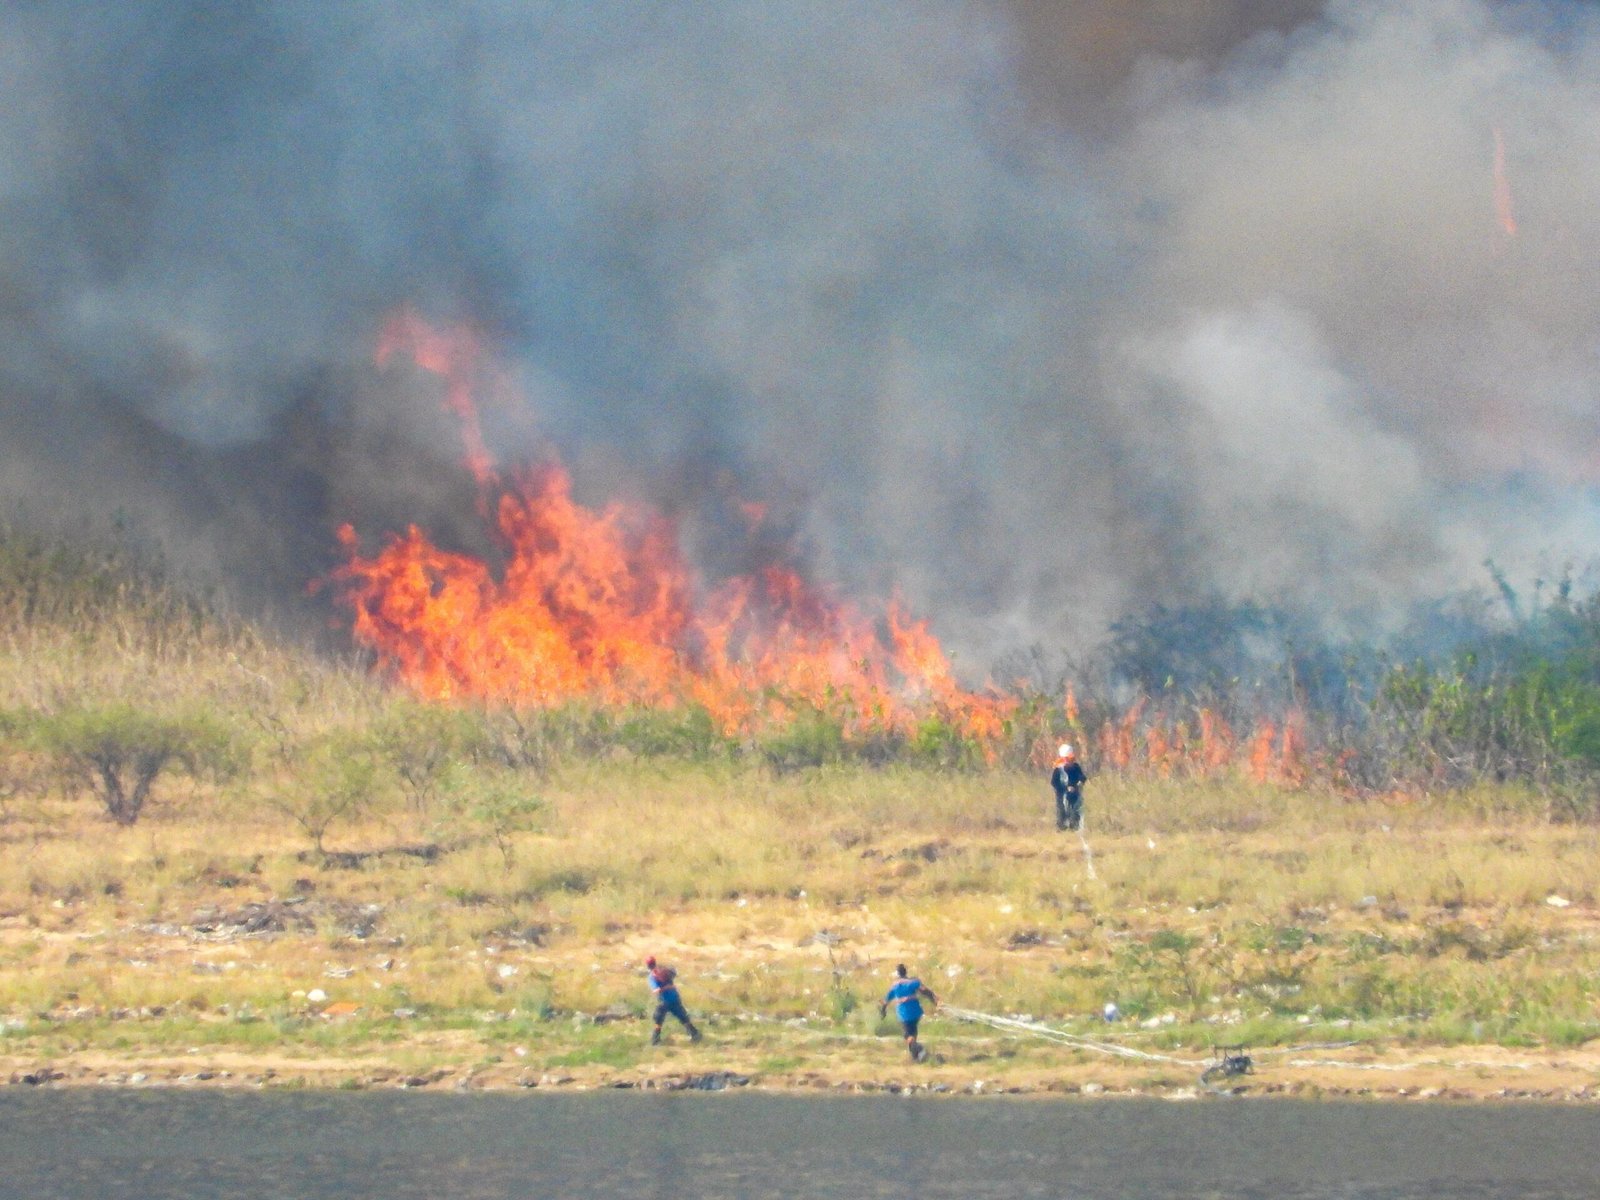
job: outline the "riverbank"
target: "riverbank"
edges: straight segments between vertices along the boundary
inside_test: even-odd
[[[422,1037],[399,1056],[380,1044],[319,1053],[221,1051],[214,1048],[162,1053],[142,1049],[10,1052],[0,1057],[0,1078],[17,1087],[194,1088],[480,1091],[634,1089],[668,1091],[748,1091],[755,1093],[923,1094],[932,1096],[1139,1097],[1186,1101],[1216,1095],[1342,1099],[1600,1103],[1600,1054],[1586,1048],[1554,1056],[1495,1047],[1314,1047],[1256,1056],[1251,1073],[1203,1079],[1200,1065],[1130,1063],[1087,1052],[1019,1056],[998,1064],[992,1043],[955,1034],[936,1021],[924,1026],[932,1058],[915,1066],[903,1061],[895,1038],[884,1038],[871,1061],[823,1043],[808,1050],[798,1037],[785,1047],[792,1062],[778,1069],[761,1063],[777,1049],[769,1040],[758,1047],[712,1023],[708,1041],[692,1049],[656,1051],[638,1066],[538,1062],[510,1047],[469,1037]],[[644,1028],[632,1028],[628,1035],[643,1038]]]

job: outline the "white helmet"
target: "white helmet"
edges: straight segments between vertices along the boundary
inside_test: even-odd
[[[1073,755],[1073,747],[1069,744],[1061,744],[1058,749],[1058,756],[1064,758],[1069,757]]]

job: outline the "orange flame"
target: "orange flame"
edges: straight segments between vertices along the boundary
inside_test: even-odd
[[[1492,129],[1493,143],[1493,190],[1496,215],[1501,228],[1508,238],[1517,236],[1517,225],[1513,211],[1511,190],[1506,168],[1506,150],[1502,130],[1497,126]]]
[[[1219,771],[1231,762],[1235,751],[1236,739],[1226,720],[1209,708],[1201,708],[1198,715],[1200,726],[1200,745],[1199,754],[1202,767],[1208,773]]]
[[[484,351],[479,339],[469,331],[463,329],[440,331],[428,325],[413,309],[406,307],[393,314],[380,333],[374,355],[378,367],[386,366],[396,354],[408,354],[418,367],[440,377],[446,383],[445,404],[460,422],[467,466],[479,486],[487,486],[494,478],[493,461],[484,443],[473,398],[474,386],[483,367]]]
[[[892,602],[878,621],[831,597],[785,563],[708,587],[687,564],[671,521],[641,507],[616,504],[595,512],[573,501],[570,478],[560,463],[548,462],[503,482],[484,444],[473,402],[473,388],[485,375],[482,343],[466,332],[437,331],[408,309],[386,324],[375,355],[380,367],[401,353],[445,382],[445,402],[461,422],[465,454],[505,560],[498,573],[476,558],[442,550],[415,526],[364,556],[353,528],[339,530],[348,560],[332,574],[341,601],[351,609],[353,637],[375,652],[381,665],[423,695],[444,700],[478,698],[540,708],[578,699],[612,706],[700,704],[726,732],[748,733],[784,721],[806,706],[836,715],[851,733],[875,729],[905,732],[932,715],[988,748],[1002,736],[1013,700],[963,691],[929,626]],[[754,531],[765,511],[748,504],[741,510]]]
[[[1207,706],[1196,707],[1192,721],[1151,706],[1149,698],[1142,695],[1118,715],[1097,716],[1091,737],[1083,739],[1095,748],[1093,769],[1161,778],[1214,778],[1239,773],[1256,782],[1288,786],[1303,786],[1316,774],[1333,780],[1343,774],[1343,763],[1310,750],[1304,712],[1292,710],[1282,720],[1260,717],[1246,737],[1240,737],[1222,715]],[[1050,761],[1047,752],[1056,742],[1047,732],[1038,739],[1032,759],[1036,765]],[[1065,690],[1065,702],[1071,704],[1074,694],[1070,683]]]

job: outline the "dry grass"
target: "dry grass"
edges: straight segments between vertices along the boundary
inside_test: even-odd
[[[543,782],[539,828],[511,834],[504,849],[481,837],[424,859],[435,817],[394,804],[339,832],[325,864],[280,812],[198,785],[171,796],[131,830],[111,826],[84,800],[37,798],[0,823],[8,869],[0,879],[1,1009],[15,1018],[70,1009],[252,1007],[268,1015],[294,1012],[296,992],[321,986],[330,998],[452,1015],[535,1006],[549,1015],[640,1009],[637,960],[647,947],[670,954],[732,1004],[772,1016],[844,1016],[864,1010],[894,960],[909,959],[963,1007],[1073,1019],[1114,1000],[1135,1020],[1172,1014],[1222,1036],[1229,1024],[1269,1018],[1385,1022],[1397,1030],[1456,1021],[1483,1026],[1486,1039],[1543,1039],[1554,1029],[1596,1028],[1596,830],[1513,817],[1492,826],[1440,806],[1402,810],[1219,786],[1157,790],[1096,782],[1086,843],[1050,828],[1043,790],[1033,778],[854,771],[773,780],[757,772],[622,760],[571,769]],[[289,903],[290,928],[222,942],[236,966],[215,974],[193,966],[247,907]],[[1222,828],[1204,828],[1197,813],[1208,806],[1223,815]],[[403,960],[374,975],[372,961]]]

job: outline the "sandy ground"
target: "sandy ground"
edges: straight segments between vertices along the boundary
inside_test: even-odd
[[[17,1086],[307,1088],[426,1088],[438,1090],[581,1089],[605,1088],[869,1092],[924,1092],[937,1095],[1136,1096],[1185,1099],[1221,1093],[1254,1096],[1495,1101],[1600,1102],[1600,1048],[1584,1047],[1551,1054],[1494,1047],[1276,1049],[1253,1052],[1250,1072],[1202,1079],[1204,1062],[1142,1062],[1069,1047],[1019,1066],[974,1060],[972,1039],[957,1036],[953,1021],[930,1019],[924,1029],[930,1060],[912,1065],[893,1038],[872,1039],[871,1054],[853,1048],[833,1062],[813,1049],[793,1070],[762,1070],[750,1048],[733,1039],[719,1046],[717,1028],[698,1046],[673,1037],[634,1067],[550,1067],[460,1033],[425,1033],[406,1045],[407,1068],[395,1064],[391,1047],[304,1054],[197,1048],[187,1053],[89,1050],[48,1055],[0,1053],[0,1077]],[[648,1027],[637,1021],[642,1042]]]

